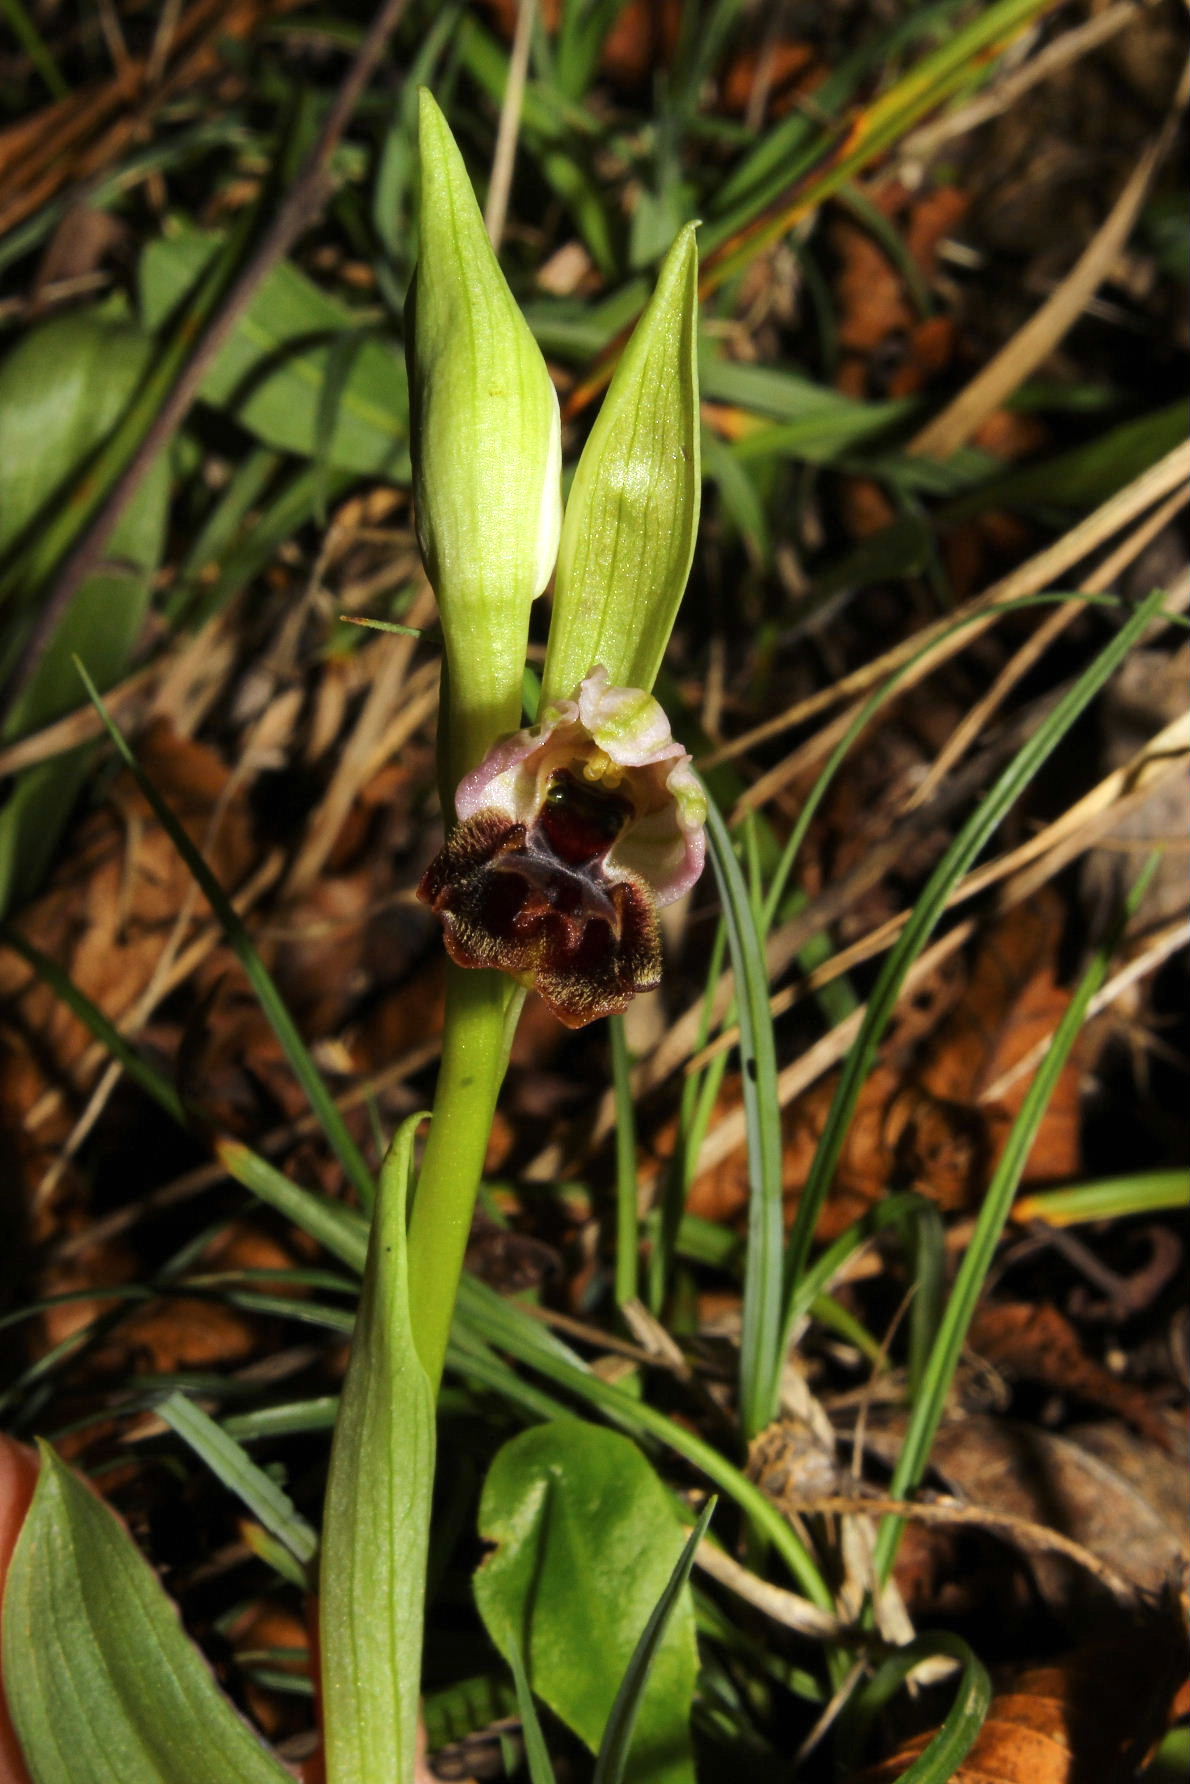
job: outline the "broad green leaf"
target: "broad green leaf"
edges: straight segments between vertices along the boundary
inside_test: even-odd
[[[324,1726],[329,1778],[341,1784],[412,1784],[418,1711],[426,1561],[434,1470],[435,1426],[433,1390],[415,1346],[409,1315],[406,1233],[406,1202],[415,1133],[424,1116],[415,1114],[398,1129],[382,1171],[349,1367],[340,1402],[327,1487],[322,1550],[320,1624]]]
[[[680,233],[663,266],[654,297],[626,347],[577,467],[566,509],[559,549],[556,592],[543,683],[543,696],[550,701],[568,697],[596,663],[605,666],[613,685],[651,689],[662,661],[690,569],[698,523],[701,491],[698,369],[697,365],[698,269],[694,224]]]
[[[325,462],[337,468],[404,481],[409,477],[407,382],[399,347],[363,334],[342,385],[330,440],[319,443],[320,406],[336,341],[362,331],[358,316],[349,308],[326,294],[287,260],[269,274],[204,382],[202,400],[226,411],[268,446],[312,459],[320,449]],[[146,328],[156,332],[196,284],[221,244],[221,236],[185,229],[148,245],[138,267],[141,318]]]
[[[14,1554],[4,1599],[3,1672],[9,1704],[35,1784],[234,1784],[288,1784],[289,1776],[221,1695],[202,1656],[183,1630],[176,1609],[117,1517],[47,1447],[43,1445],[41,1477]]]
[[[81,313],[54,319],[23,338],[0,367],[0,556],[15,555],[49,515],[59,509],[131,400],[148,366],[153,344],[139,330]],[[76,595],[24,692],[4,723],[6,742],[50,723],[79,706],[81,691],[72,658],[83,658],[100,688],[110,687],[127,669],[147,611],[154,572],[163,551],[169,465],[161,456],[149,471],[116,528],[104,554],[105,568],[90,577]],[[89,752],[81,749],[39,765],[21,775],[0,816],[0,912],[35,891],[86,774]],[[6,605],[27,610],[43,597],[44,589],[9,581]],[[9,628],[10,649],[20,644],[22,632]]]
[[[507,1659],[517,1647],[526,1654],[532,1689],[596,1752],[638,1641],[664,1592],[683,1547],[683,1532],[661,1483],[634,1443],[616,1433],[569,1417],[523,1432],[502,1448],[489,1471],[480,1508],[480,1532],[497,1547],[474,1578],[477,1601],[489,1633]],[[659,1648],[641,1704],[625,1778],[640,1784],[693,1784],[689,1716],[698,1665],[690,1593],[684,1589]]]

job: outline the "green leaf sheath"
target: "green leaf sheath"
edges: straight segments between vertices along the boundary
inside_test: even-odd
[[[426,1562],[435,1452],[434,1390],[419,1357],[410,1321],[405,1221],[413,1142],[423,1114],[405,1121],[391,1146],[382,1171],[352,1349],[335,1431],[324,1518],[320,1612],[323,1702],[328,1784],[407,1784],[413,1773],[418,1708]]]

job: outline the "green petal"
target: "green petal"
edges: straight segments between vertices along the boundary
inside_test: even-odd
[[[577,468],[563,524],[554,609],[543,688],[547,701],[569,696],[594,665],[603,664],[613,685],[651,689],[664,654],[689,572],[698,522],[701,487],[697,361],[697,255],[694,223],[682,230],[663,265],[656,292],[626,348]]]

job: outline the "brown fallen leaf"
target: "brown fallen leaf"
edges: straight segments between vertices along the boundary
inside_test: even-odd
[[[1152,1442],[1168,1447],[1168,1436],[1162,1418],[1142,1388],[1117,1377],[1088,1353],[1074,1325],[1054,1306],[1041,1304],[992,1302],[981,1306],[973,1318],[969,1340],[972,1349],[1008,1377],[1032,1381],[1114,1412]]]
[[[763,83],[765,94],[764,115],[771,118],[783,117],[823,82],[826,73],[811,44],[782,38],[766,47],[742,49],[730,62],[720,81],[720,94],[723,111],[736,116],[749,115],[759,83]]]
[[[1121,1627],[1114,1639],[1077,1651],[1056,1664],[1022,1668],[1007,1678],[993,1699],[982,1730],[967,1758],[952,1776],[952,1784],[1125,1784],[1164,1731],[1187,1660],[1185,1631],[1171,1607],[1164,1603],[1142,1623]],[[893,1754],[861,1772],[852,1784],[892,1784],[928,1745],[933,1729],[906,1740]]]
[[[943,316],[923,318],[899,268],[871,232],[844,215],[832,220],[829,239],[841,262],[835,288],[839,309],[839,343],[843,353],[837,382],[846,394],[864,398],[880,395],[915,395],[952,362],[958,342],[952,319]],[[939,246],[967,211],[969,199],[955,187],[942,186],[915,197],[897,181],[886,181],[869,193],[879,210],[902,231],[905,245],[924,279],[930,280],[936,271]]]
[[[134,142],[143,146],[162,108],[227,67],[226,44],[250,39],[260,28],[305,0],[192,0],[178,11],[173,30],[163,38],[164,67],[155,66],[153,53],[138,58],[124,54],[112,80],[85,85],[0,132],[1,233],[6,233],[68,186],[78,190],[94,183]]]
[[[1165,1444],[1157,1446],[1117,1421],[1104,1421],[1061,1434],[983,1413],[949,1419],[937,1435],[931,1456],[932,1471],[963,1504],[1047,1526],[1081,1546],[1142,1593],[1157,1594],[1185,1574],[1190,1555],[1185,1515],[1186,1436],[1180,1420],[1169,1419]],[[909,1527],[898,1558],[897,1579],[915,1620],[973,1607],[981,1592],[968,1604],[972,1559],[970,1546],[960,1566],[960,1532],[922,1525]],[[1028,1565],[1034,1586],[1051,1612],[1069,1622],[1084,1619],[1089,1607],[1102,1604],[1099,1589],[1060,1555],[1029,1552]],[[864,1450],[888,1467],[894,1464],[904,1438],[904,1413],[884,1411],[869,1417]],[[1011,1587],[1002,1559],[991,1558],[983,1571]],[[998,1534],[995,1555],[1004,1556]]]
[[[1070,1000],[1058,977],[1058,951],[1062,935],[1061,903],[1043,894],[992,923],[977,945],[965,974],[932,999],[927,989],[900,1013],[883,1058],[863,1086],[819,1227],[820,1239],[833,1239],[892,1188],[915,1188],[948,1213],[977,1208],[1030,1082],[1026,1073],[995,1103],[980,1102],[981,1092],[1053,1031]],[[1080,1056],[1064,1068],[1024,1171],[1025,1184],[1068,1179],[1080,1170],[1079,1108]],[[788,1106],[782,1113],[786,1218],[792,1220],[829,1114],[838,1081],[832,1073]],[[689,1211],[723,1225],[744,1217],[748,1197],[746,1152],[742,1147],[697,1179],[690,1195]],[[738,1077],[725,1080],[719,1111],[726,1114],[742,1101]],[[658,1158],[665,1158],[674,1143],[672,1123],[653,1142]]]
[[[1017,905],[988,930],[974,954],[965,992],[932,1040],[921,1076],[922,1086],[936,1096],[958,1103],[976,1105],[984,1092],[1055,1030],[1071,999],[1060,980],[1058,965],[1064,915],[1061,899],[1047,887],[1030,900]],[[1074,1177],[1081,1167],[1079,1135],[1080,1060],[1070,1060],[1059,1079],[1025,1169],[1025,1183]],[[995,1105],[984,1105],[1001,1142],[1028,1093],[1032,1077],[1028,1073],[1016,1080]]]

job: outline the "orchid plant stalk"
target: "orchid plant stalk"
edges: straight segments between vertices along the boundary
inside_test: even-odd
[[[436,103],[423,91],[420,110],[421,232],[408,335],[418,540],[441,613],[444,653],[438,764],[447,837],[418,891],[442,920],[449,957],[442,1062],[402,1267],[398,1266],[411,1135],[403,1128],[382,1178],[353,1357],[335,1442],[324,1540],[322,1642],[329,1784],[387,1784],[410,1775],[420,1653],[394,1594],[421,1602],[428,1510],[426,1452],[462,1263],[498,1095],[526,986],[532,986],[570,1027],[624,1009],[636,991],[656,985],[661,967],[657,909],[691,887],[704,864],[705,796],[651,691],[689,573],[699,513],[700,477],[696,350],[697,264],[693,225],[678,236],[593,427],[561,515],[559,407],[546,366],[497,266],[462,160]],[[531,608],[556,569],[555,588],[540,710],[533,725],[519,727]],[[376,1504],[385,1507],[387,1558],[377,1560]],[[409,1467],[408,1430],[418,1432],[418,1465]],[[390,1301],[376,1313],[386,1278]]]
[[[658,908],[689,890],[703,867],[705,796],[651,691],[689,572],[700,504],[694,226],[681,232],[662,269],[655,296],[627,347],[577,468],[563,518],[559,405],[546,366],[493,256],[460,154],[432,97],[420,100],[421,241],[408,327],[414,478],[420,548],[440,606],[444,646],[439,762],[446,837],[418,892],[441,919],[449,958],[442,1064],[417,1185],[413,1156],[424,1113],[403,1123],[383,1162],[371,1224],[273,1174],[259,1189],[280,1208],[313,1210],[314,1229],[364,1280],[332,1448],[321,1543],[275,1484],[184,1395],[163,1416],[206,1452],[276,1540],[269,1552],[297,1584],[317,1584],[323,1745],[309,1784],[410,1784],[416,1770],[426,1563],[434,1472],[435,1408],[467,1237],[512,1034],[528,986],[573,1028],[622,1009],[661,974]],[[9,1445],[32,1504],[0,1542],[4,1586],[0,1777],[19,1784],[282,1784],[290,1775],[223,1698],[163,1589],[118,1519],[46,1445],[41,1457]],[[709,1506],[649,1620],[606,1726],[622,1749],[657,1642],[684,1584]],[[555,589],[540,713],[520,726],[530,610],[554,575]]]
[[[419,891],[443,919],[450,964],[442,1069],[410,1226],[411,1293],[417,1346],[432,1382],[441,1374],[454,1297],[499,1088],[525,984],[533,984],[571,1026],[624,1007],[634,991],[657,983],[656,907],[686,891],[703,866],[704,797],[651,691],[689,573],[699,514],[700,472],[696,347],[697,261],[693,225],[677,237],[653,300],[627,348],[577,468],[564,519],[560,502],[560,413],[548,370],[497,266],[460,156],[434,100],[423,92],[421,111],[421,236],[409,339],[418,538],[441,611],[445,651],[439,759],[449,839]],[[530,611],[556,567],[555,591],[538,724],[518,731]]]

